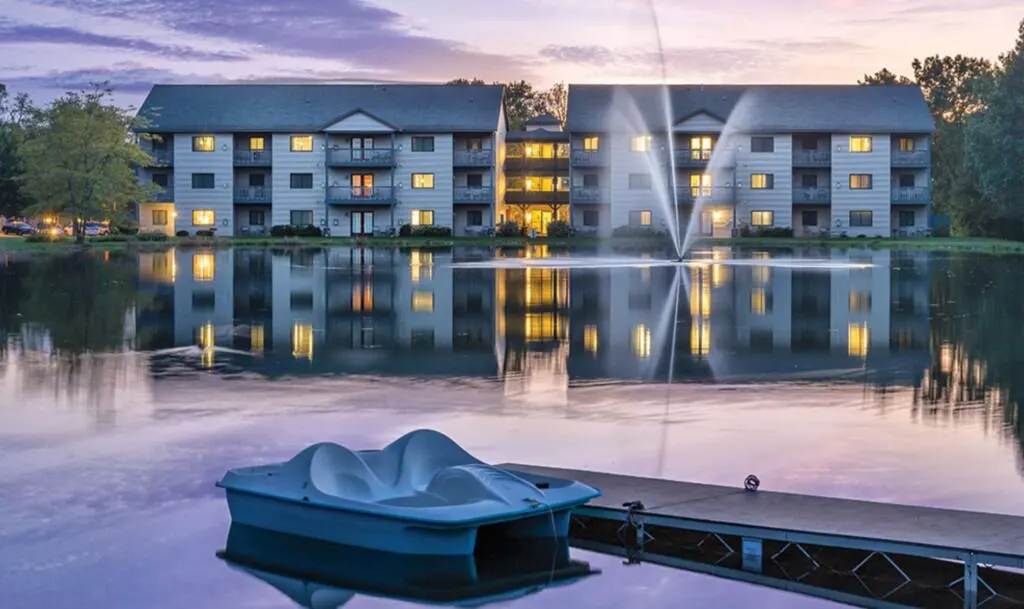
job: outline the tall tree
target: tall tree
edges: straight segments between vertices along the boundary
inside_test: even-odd
[[[21,182],[23,171],[20,147],[23,136],[23,124],[29,103],[27,96],[23,94],[11,98],[4,84],[0,83],[0,215],[9,217],[19,215],[31,204]]]
[[[566,85],[562,81],[554,84],[551,88],[543,92],[538,95],[537,106],[536,110],[542,113],[550,114],[559,120],[564,127],[567,118],[568,100],[568,93]]]
[[[23,185],[37,202],[28,212],[65,214],[75,219],[76,237],[79,243],[85,241],[82,220],[107,218],[117,220],[123,217],[133,202],[142,200],[150,194],[150,187],[143,186],[137,178],[135,168],[149,161],[149,157],[137,144],[132,133],[134,127],[144,126],[144,121],[135,116],[134,109],[122,109],[111,102],[112,89],[104,82],[89,90],[68,93],[42,108],[32,107],[28,111],[22,155],[25,169]]]
[[[913,84],[914,80],[901,75],[897,75],[886,68],[884,68],[873,74],[867,74],[857,83],[861,85],[878,85],[901,84]]]
[[[487,83],[483,80],[475,77],[471,79],[464,78],[460,78],[452,79],[444,84],[451,85],[483,85]]]
[[[505,89],[505,111],[511,130],[520,130],[524,128],[526,121],[536,115],[538,104],[538,95],[530,83],[524,80],[507,83]]]

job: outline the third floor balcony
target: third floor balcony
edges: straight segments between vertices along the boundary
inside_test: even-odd
[[[395,151],[392,147],[370,148],[345,148],[335,147],[328,151],[327,164],[332,167],[395,167]]]
[[[735,166],[735,154],[733,150],[722,148],[718,149],[681,147],[677,147],[674,151],[675,161],[675,166],[679,168],[703,168],[711,164],[721,167],[731,167]]]
[[[234,152],[234,164],[237,166],[255,167],[260,166],[270,166],[272,162],[271,150],[259,150],[237,149]]]
[[[577,186],[572,188],[572,201],[575,203],[608,203],[608,194],[607,190],[600,187]]]
[[[897,150],[892,151],[892,165],[895,167],[927,167],[930,163],[931,156],[929,150],[913,150],[909,151]]]
[[[494,151],[490,149],[479,148],[477,149],[455,149],[453,152],[453,166],[460,167],[489,167],[494,165]]]
[[[569,190],[507,190],[505,197],[506,203],[519,203],[523,204],[544,203],[569,203]]]
[[[479,187],[456,187],[453,192],[453,202],[457,204],[492,204],[494,201],[494,188],[481,186]]]
[[[930,200],[930,189],[926,187],[897,187],[892,189],[892,195],[891,199],[893,203],[910,204],[927,204]]]
[[[825,149],[793,149],[793,167],[824,168],[831,167],[831,154],[829,150]]]
[[[150,155],[151,160],[147,165],[151,167],[165,167],[173,164],[173,149],[169,148],[153,148],[145,151]]]
[[[607,152],[601,149],[593,150],[586,150],[582,148],[576,148],[571,151],[571,163],[573,167],[602,167],[608,165],[608,157]]]

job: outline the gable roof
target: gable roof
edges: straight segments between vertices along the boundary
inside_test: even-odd
[[[934,133],[934,123],[919,87],[912,85],[668,85],[670,116],[672,125],[701,112],[724,119],[729,128],[741,131],[786,133],[835,132]],[[634,105],[641,120],[653,131],[665,131],[665,94],[663,85],[569,85],[567,130],[574,132],[604,132],[640,128],[627,124]]]
[[[354,116],[358,115],[362,115],[377,122],[386,127],[397,130],[396,126],[384,120],[372,113],[367,111],[362,108],[356,108],[347,112],[340,116],[336,117],[322,126],[320,130],[326,130],[334,125]]]
[[[506,141],[523,142],[568,142],[571,138],[571,133],[562,131],[540,128],[536,128],[528,131],[511,131],[506,133]]]
[[[549,113],[545,113],[532,118],[525,122],[526,125],[561,125],[561,121]]]
[[[457,85],[407,84],[365,85],[299,84],[221,84],[217,85],[155,85],[140,108],[139,115],[147,118],[151,123],[144,131],[177,133],[214,132],[316,132],[337,121],[339,117],[361,110],[400,131],[433,132],[467,132],[490,133],[498,128],[503,100],[503,85]]]

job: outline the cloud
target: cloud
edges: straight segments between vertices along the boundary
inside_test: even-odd
[[[518,58],[483,52],[453,41],[428,36],[414,30],[400,14],[364,0],[334,0],[319,2],[304,0],[208,0],[37,0],[40,4],[72,10],[94,16],[129,20],[145,14],[148,20],[186,34],[230,41],[251,47],[254,54],[263,53],[330,59],[349,64],[358,70],[372,70],[387,78],[439,79],[486,73],[497,79],[528,77],[532,74],[528,62]]]
[[[4,19],[0,19],[0,39],[4,44],[31,43],[63,44],[89,46],[123,50],[130,50],[184,60],[219,61],[244,61],[248,59],[244,54],[216,51],[204,51],[184,46],[159,44],[148,40],[93,33],[69,27],[25,24],[20,24]]]

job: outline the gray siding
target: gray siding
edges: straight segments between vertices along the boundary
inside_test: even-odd
[[[394,131],[393,128],[363,113],[358,112],[336,122],[323,130],[330,133],[340,132],[343,133],[389,133]]]
[[[678,133],[697,134],[703,134],[718,133],[722,131],[724,125],[721,121],[705,113],[698,113],[676,124],[673,130]]]
[[[857,135],[870,135],[872,139],[872,151],[868,153],[850,153],[850,134],[834,134],[832,138],[832,205],[833,231],[846,231],[849,236],[885,237],[890,236],[891,162],[890,134],[854,134]],[[850,211],[872,211],[872,227],[850,227],[849,215]],[[868,190],[850,190],[849,183],[851,174],[872,174],[872,188]]]
[[[774,134],[774,151],[770,153],[751,152],[750,136],[741,136],[736,142],[736,179],[738,183],[737,193],[736,225],[751,224],[752,211],[772,211],[774,218],[773,227],[792,227],[793,176],[792,167],[792,136],[785,134]],[[772,174],[775,183],[773,189],[757,190],[752,188],[752,174]]]
[[[664,204],[659,201],[667,197],[668,178],[663,167],[661,147],[665,145],[665,138],[654,136],[651,152],[635,152],[631,150],[631,140],[636,134],[625,132],[608,133],[602,141],[607,141],[610,172],[608,183],[610,189],[611,215],[610,221],[612,228],[628,225],[631,211],[652,211],[652,227],[659,229],[674,219],[667,216]],[[630,174],[651,174],[652,189],[648,190],[629,189]]]
[[[192,135],[211,135],[209,134],[184,134],[174,138],[174,180],[175,200],[177,215],[175,219],[175,231],[186,230],[191,233],[211,227],[197,227],[192,225],[192,211],[209,209],[214,211],[217,235],[222,236],[230,236],[234,233],[233,218],[233,188],[234,184],[233,145],[233,136],[229,134],[213,134],[215,138],[214,152],[192,152]],[[215,182],[213,189],[192,189],[192,173],[213,173]]]
[[[309,152],[291,152],[290,139],[292,135],[310,135],[308,134],[274,134],[272,140],[273,151],[272,186],[273,203],[271,225],[279,225],[290,224],[290,211],[313,211],[314,224],[319,226],[324,216],[325,207],[324,172],[325,157],[323,147],[325,142],[323,135],[313,133],[313,150]],[[313,189],[291,189],[291,173],[311,173],[313,177]]]
[[[401,185],[397,192],[400,203],[395,214],[395,225],[410,223],[413,210],[430,210],[434,212],[434,225],[453,227],[453,138],[451,134],[421,134],[434,137],[434,152],[413,152],[411,145],[413,135],[402,135],[397,138],[397,144],[400,149],[397,153],[398,168],[395,183]],[[412,189],[412,175],[417,173],[434,174],[434,189]]]

